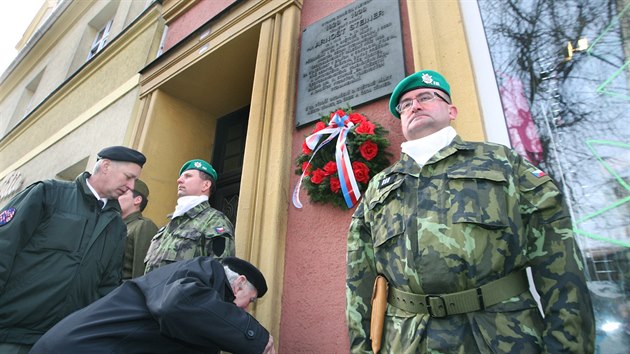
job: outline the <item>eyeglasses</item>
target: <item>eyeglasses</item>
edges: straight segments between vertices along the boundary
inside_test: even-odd
[[[412,108],[414,100],[421,104],[425,104],[433,101],[437,98],[441,99],[448,104],[450,104],[444,97],[436,93],[437,92],[423,92],[414,97],[410,99],[406,99],[402,101],[395,107],[396,111],[400,114],[406,112]]]

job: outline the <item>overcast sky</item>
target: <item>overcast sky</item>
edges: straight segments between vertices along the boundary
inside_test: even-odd
[[[17,55],[16,45],[20,40],[30,23],[45,0],[9,0],[5,5],[3,11],[0,11],[0,75],[3,73]]]

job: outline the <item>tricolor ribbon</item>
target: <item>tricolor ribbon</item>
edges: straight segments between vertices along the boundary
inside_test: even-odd
[[[348,114],[341,117],[336,113],[329,123],[328,127],[314,133],[305,139],[306,144],[313,153],[307,164],[308,167],[318,151],[324,146],[338,136],[335,155],[337,168],[342,194],[349,209],[357,202],[361,195],[354,174],[349,156],[347,151],[346,142],[347,134],[354,125],[349,119]],[[294,190],[292,199],[293,205],[297,208],[302,208],[302,204],[299,199],[299,194],[301,187],[302,181],[306,173],[306,168],[302,174]],[[330,133],[327,139],[317,146],[322,136]]]

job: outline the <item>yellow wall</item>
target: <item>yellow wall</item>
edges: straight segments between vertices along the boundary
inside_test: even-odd
[[[198,158],[210,160],[213,149],[213,141],[216,129],[216,120],[211,118],[204,112],[187,103],[160,90],[157,90],[142,100],[147,109],[147,121],[137,147],[146,155],[147,159],[141,177],[150,188],[150,201],[144,213],[156,222],[159,227],[167,223],[166,215],[173,212],[177,198],[177,183],[178,173],[183,163],[191,159]]]
[[[453,101],[458,108],[459,114],[456,120],[452,125],[464,139],[475,141],[485,141],[485,136],[481,112],[478,100],[478,93],[475,86],[474,74],[463,25],[459,2],[453,1],[413,0],[407,2],[409,14],[410,32],[415,71],[426,69],[433,69],[443,74],[450,83]]]

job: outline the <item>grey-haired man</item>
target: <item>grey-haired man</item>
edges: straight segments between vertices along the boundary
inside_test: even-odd
[[[125,243],[126,229],[120,214],[121,210],[117,198],[134,187],[146,158],[141,152],[122,146],[113,146],[101,150],[91,175],[88,171],[78,176],[74,182],[47,180],[34,183],[18,194],[0,210],[0,352],[4,354],[19,354],[27,352],[30,347],[43,333],[68,314],[87,305],[108,293],[120,284],[123,251]]]

